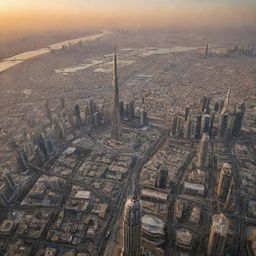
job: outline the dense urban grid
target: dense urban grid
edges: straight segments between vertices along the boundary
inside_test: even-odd
[[[141,31],[137,42],[127,40],[135,32],[120,31],[116,33],[118,50],[110,42],[114,34],[105,31],[93,40],[80,40],[74,44],[69,43],[0,72],[2,94],[1,98],[0,157],[0,255],[37,256],[68,256],[119,255],[130,256],[147,255],[188,256],[192,255],[221,256],[256,256],[256,156],[255,55],[255,48],[251,46],[210,47],[208,40],[204,47],[196,46],[197,42],[192,40],[191,45],[149,47],[157,42],[158,37],[169,43],[170,39],[166,33],[153,36],[147,31]],[[24,69],[31,70],[31,75],[24,75]],[[96,51],[102,53],[104,57],[94,56]],[[224,77],[213,79],[216,74]],[[16,73],[15,79],[11,77],[12,72]],[[210,83],[203,88],[201,83]],[[239,69],[245,70],[247,77]],[[176,35],[178,41],[182,35]]]

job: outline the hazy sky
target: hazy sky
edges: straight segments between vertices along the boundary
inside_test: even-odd
[[[83,27],[103,27],[116,26],[114,27],[133,26],[139,27],[148,26],[184,26],[188,25],[207,26],[213,25],[220,26],[230,25],[239,26],[251,25],[256,23],[256,0],[0,0],[0,29],[9,30],[13,28],[18,29],[31,29],[36,27],[47,28],[70,28],[78,26]]]

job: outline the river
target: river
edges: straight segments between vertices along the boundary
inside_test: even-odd
[[[74,45],[78,43],[80,41],[86,42],[87,41],[92,41],[97,39],[110,33],[112,33],[108,31],[102,31],[101,33],[87,36],[73,39],[60,42],[53,44],[47,47],[36,50],[24,52],[8,58],[2,59],[0,62],[0,72],[7,70],[7,69],[16,65],[23,62],[24,61],[32,58],[38,56],[48,53],[52,50],[57,50],[61,49],[63,45],[67,46],[70,45]]]

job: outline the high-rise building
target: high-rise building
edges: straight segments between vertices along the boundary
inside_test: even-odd
[[[52,122],[53,120],[51,110],[49,106],[49,102],[47,99],[45,102],[45,110],[47,118]]]
[[[29,170],[28,163],[29,162],[28,159],[26,152],[25,153],[24,149],[19,149],[17,153],[17,156],[16,157],[19,169],[24,173],[28,171]]]
[[[224,104],[222,111],[222,114],[226,113],[228,110],[230,98],[230,88],[229,88],[225,99]]]
[[[204,105],[202,107],[202,113],[209,114],[210,112],[210,99],[211,101],[210,97],[204,97],[204,102],[203,100]]]
[[[9,140],[9,146],[11,150],[17,151],[18,147],[18,146],[14,138],[12,137],[10,137]]]
[[[175,114],[173,118],[172,125],[171,134],[174,136],[176,136],[177,120],[178,118],[176,114]]]
[[[119,140],[121,136],[121,123],[120,119],[119,100],[119,89],[117,71],[117,67],[116,48],[114,52],[113,67],[113,105],[112,120],[111,135],[112,139],[117,140]]]
[[[208,40],[206,40],[205,50],[204,57],[207,58],[208,56]]]
[[[223,109],[224,105],[224,100],[221,100],[219,103],[219,108],[218,112],[221,113]]]
[[[76,103],[74,111],[75,113],[77,124],[78,129],[81,125],[81,121],[80,106],[77,104]]]
[[[224,163],[220,173],[219,181],[217,190],[217,194],[222,200],[226,201],[229,194],[229,190],[231,189],[232,181],[233,180],[232,177],[231,167],[228,163]]]
[[[65,109],[65,101],[64,97],[61,97],[60,102],[61,100],[61,108],[64,109]]]
[[[213,216],[212,224],[211,229],[210,235],[208,243],[207,254],[209,256],[220,256],[224,255],[225,244],[226,242],[229,231],[230,221],[222,214],[218,214]]]
[[[235,136],[239,136],[241,131],[242,123],[245,112],[245,103],[240,104],[236,109],[235,114],[234,124],[232,134]]]
[[[121,100],[119,104],[120,116],[122,120],[123,120],[125,116],[124,102],[122,101]]]
[[[73,128],[74,126],[74,120],[73,111],[71,110],[69,110],[67,114],[68,122],[70,127]]]
[[[211,115],[210,119],[209,130],[209,135],[212,136],[214,125],[215,115],[214,111]]]
[[[191,133],[190,138],[195,138],[196,130],[196,122],[197,121],[193,120],[191,122]]]
[[[16,184],[12,176],[9,172],[6,172],[4,176],[4,180],[5,184],[9,189],[13,191],[14,189],[15,191]]]
[[[38,133],[40,134],[37,134],[36,141],[36,146],[37,144],[40,150],[44,155],[46,157],[48,156],[46,143],[44,135],[42,133]]]
[[[135,115],[135,106],[134,101],[132,101],[129,103],[128,110],[128,120],[131,121],[132,121]]]
[[[217,101],[214,105],[214,111],[217,112],[219,111],[220,106],[218,102]]]
[[[155,182],[155,186],[159,188],[162,188],[163,189],[167,187],[168,177],[168,171],[165,167],[161,167],[158,173],[157,174]]]
[[[39,148],[38,146],[35,146],[34,152],[35,150],[35,155],[37,162],[37,163],[39,166],[43,165],[43,164],[46,159],[46,158],[45,156]]]
[[[207,101],[207,97],[205,96],[203,96],[200,101],[200,112],[204,112],[204,111],[206,107]]]
[[[98,111],[94,113],[93,117],[94,121],[94,125],[97,126],[99,126],[101,123],[101,115],[99,111]]]
[[[202,123],[201,127],[202,127],[201,131],[202,135],[204,133],[209,133],[210,125],[210,115],[206,114],[204,114],[202,118]]]
[[[12,175],[8,172],[6,172],[3,178],[4,183],[5,187],[5,196],[8,201],[13,194],[16,188],[16,184],[14,180],[13,179]]]
[[[196,117],[196,123],[195,134],[195,138],[199,138],[200,137],[201,129],[202,116],[201,114],[197,114]]]
[[[207,160],[209,148],[209,137],[208,133],[204,133],[201,140],[200,144],[200,148],[198,158],[198,166],[201,167],[207,167]]]
[[[184,131],[184,137],[186,138],[190,138],[191,136],[191,114],[189,113],[186,122],[185,120]]]
[[[8,201],[4,193],[1,191],[0,194],[0,206],[2,207],[6,207],[8,202]]]
[[[141,205],[137,190],[135,188],[132,197],[128,198],[125,205],[124,211],[123,232],[123,256],[139,256],[141,251],[141,216],[142,212]]]
[[[186,106],[184,115],[185,119],[185,121],[187,121],[189,113],[190,113],[190,109],[189,105],[187,106]]]
[[[254,229],[250,232],[247,233],[249,233],[247,239],[247,250],[248,256],[255,256],[256,248],[256,229]]]
[[[140,124],[145,125],[149,124],[148,123],[147,112],[144,110],[143,109],[140,113]]]
[[[56,119],[53,125],[52,130],[53,128],[53,133],[55,137],[57,140],[61,140],[65,138],[65,131],[63,125],[59,119]]]
[[[228,123],[229,113],[221,113],[219,116],[219,120],[218,129],[217,136],[221,138],[225,137],[227,135],[227,131]]]

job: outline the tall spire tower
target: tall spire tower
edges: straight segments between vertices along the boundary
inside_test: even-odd
[[[111,134],[111,138],[115,140],[119,140],[121,136],[121,125],[120,120],[119,101],[119,89],[117,71],[117,64],[116,51],[116,47],[114,51],[113,64],[113,104],[112,121]]]

